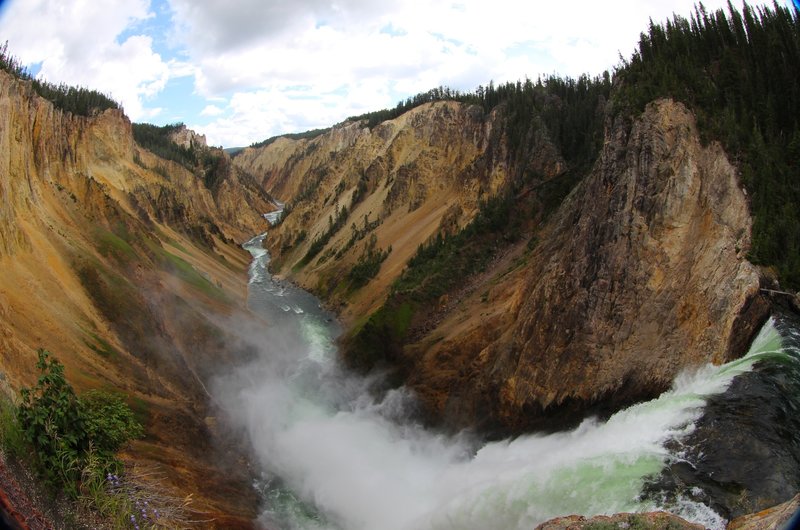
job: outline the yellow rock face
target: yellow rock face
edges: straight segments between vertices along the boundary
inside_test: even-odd
[[[208,190],[196,175],[135,146],[129,120],[119,111],[110,110],[88,118],[62,112],[34,94],[29,85],[0,72],[0,364],[5,388],[15,389],[35,383],[36,348],[48,348],[64,363],[69,381],[80,391],[98,387],[125,392],[146,423],[147,439],[135,443],[129,457],[137,465],[152,465],[165,477],[165,486],[181,498],[193,493],[198,513],[230,515],[229,523],[250,521],[256,506],[245,478],[230,475],[207,456],[214,434],[204,421],[209,413],[204,388],[210,358],[219,353],[204,339],[214,332],[204,313],[232,314],[244,307],[248,256],[237,244],[267,228],[261,214],[273,208],[264,192],[231,167],[215,190]],[[238,480],[242,481],[236,495],[224,491]]]
[[[751,220],[735,170],[718,144],[702,147],[691,114],[681,105],[666,100],[651,104],[631,128],[620,124],[607,131],[607,142],[593,170],[576,188],[541,232],[540,242],[524,265],[503,276],[498,268],[486,302],[482,306],[475,295],[464,303],[481,309],[483,316],[464,326],[452,314],[443,321],[439,331],[447,337],[424,351],[413,371],[412,384],[423,389],[423,395],[437,395],[438,412],[456,416],[460,425],[482,420],[506,430],[519,431],[579,416],[597,403],[612,409],[665,391],[682,368],[726,361],[744,352],[745,345],[766,316],[766,304],[759,296],[759,275],[744,257],[749,247]],[[426,377],[445,372],[452,365],[465,367],[454,377]]]
[[[481,109],[453,102],[438,102],[421,106],[393,120],[382,123],[371,131],[359,123],[347,122],[312,140],[279,139],[266,147],[245,149],[233,159],[236,165],[261,179],[266,189],[293,207],[285,222],[273,231],[269,239],[274,260],[280,271],[337,306],[345,322],[353,322],[380,306],[390,286],[420,245],[442,230],[451,232],[466,225],[477,212],[479,201],[495,194],[508,179],[505,157],[505,140],[495,129],[496,114],[485,115]],[[371,235],[377,237],[377,247],[391,250],[378,275],[366,288],[354,293],[345,293],[337,289],[345,274],[363,253]],[[323,235],[345,206],[350,210],[344,227],[333,236],[316,258],[302,268],[297,267],[314,240]],[[562,163],[556,152],[548,158],[548,171],[555,172]],[[350,239],[361,231],[367,235],[349,245]],[[360,196],[352,208],[354,193]]]

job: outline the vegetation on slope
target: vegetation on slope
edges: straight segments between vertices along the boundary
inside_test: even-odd
[[[429,242],[420,246],[401,276],[394,284],[388,300],[345,340],[347,359],[352,366],[362,371],[368,371],[377,364],[390,363],[398,361],[404,343],[414,324],[414,317],[418,317],[435,305],[440,297],[461,285],[472,275],[486,267],[497,250],[509,242],[519,237],[521,220],[512,209],[513,196],[509,194],[492,198],[481,206],[479,214],[465,229],[455,234],[443,236],[439,234]]]
[[[800,125],[800,18],[797,10],[774,4],[772,8],[744,6],[740,13],[729,2],[727,15],[722,9],[710,14],[701,5],[689,19],[678,16],[664,25],[651,24],[647,32],[641,35],[638,51],[617,72],[621,82],[615,97],[620,112],[639,113],[648,102],[660,97],[673,97],[693,109],[705,138],[720,140],[741,170],[742,182],[749,193],[751,213],[754,219],[751,261],[776,268],[784,285],[796,289],[800,288],[800,210],[796,206],[800,201]]]
[[[373,278],[378,274],[382,264],[391,252],[392,250],[391,246],[386,250],[377,247],[377,237],[372,234],[360,257],[347,274],[347,278],[350,283],[350,289],[354,290],[364,286]]]
[[[180,178],[164,173],[177,166],[142,154],[137,163],[144,159],[173,184],[129,167],[130,160],[114,160],[98,153],[91,137],[77,146],[72,163],[41,180],[31,179],[31,192],[46,198],[51,185],[62,203],[47,200],[48,210],[28,235],[39,234],[49,242],[47,257],[64,265],[42,277],[38,268],[22,277],[42,279],[36,285],[40,295],[67,281],[77,297],[88,296],[62,312],[60,303],[45,319],[54,326],[35,334],[36,318],[24,320],[6,356],[11,360],[31,355],[24,345],[30,337],[47,342],[64,338],[67,369],[74,368],[76,390],[87,387],[110,388],[121,383],[139,390],[141,398],[132,398],[139,414],[136,419],[147,426],[150,437],[145,451],[134,453],[132,475],[147,474],[145,485],[168,492],[182,491],[179,507],[189,489],[195,491],[204,510],[249,503],[206,487],[198,477],[218,477],[222,468],[201,459],[214,438],[195,433],[207,433],[201,410],[207,399],[200,382],[211,359],[218,362],[228,337],[211,323],[203,309],[227,311],[236,302],[224,294],[221,283],[183,259],[200,260],[203,269],[220,271],[204,260],[217,257],[222,263],[233,245],[219,245],[224,236],[206,209],[205,199],[181,171]],[[76,395],[63,377],[63,368],[48,356],[44,378],[58,386],[56,405],[69,407],[63,412],[55,408],[56,417],[44,416],[40,398],[52,392],[33,388],[18,410],[12,403],[0,403],[0,442],[17,448],[52,484],[54,492],[66,491],[82,505],[96,496],[104,506],[121,503],[133,509],[140,498],[141,486],[121,477],[113,446],[120,440],[115,431],[122,404],[117,397],[88,391]],[[34,94],[31,80],[17,81],[4,77],[13,89],[4,103],[21,108],[19,127],[47,127],[47,123],[32,122],[25,109],[44,111],[51,107]],[[218,151],[209,154],[215,165],[203,164],[204,153],[189,161],[198,180],[210,188],[219,188],[227,159]],[[161,245],[171,237],[172,229],[181,231],[208,247],[220,247],[221,253],[202,252],[203,248],[172,244],[183,252],[169,253]],[[107,166],[108,174],[127,180],[116,195],[109,190],[118,184],[88,176],[98,155]],[[56,149],[35,155],[37,167],[68,156],[58,141]],[[262,192],[244,175],[234,174],[231,180],[241,183],[251,198]],[[80,135],[95,129],[94,120],[77,120],[71,130]],[[20,76],[19,65],[2,48],[2,66]],[[31,156],[31,146],[17,145],[11,156]],[[124,119],[119,114],[111,124],[115,132],[125,133]],[[160,527],[182,528],[188,525],[174,517]],[[131,520],[108,524],[115,528],[135,527]],[[45,431],[25,434],[28,425],[44,426]],[[14,378],[25,376],[25,370],[8,374]],[[185,482],[171,472],[178,467]],[[228,470],[224,480],[236,481]],[[53,218],[64,222],[53,229]],[[36,256],[22,257],[23,265]],[[154,402],[158,413],[148,413]],[[211,169],[200,174],[195,167]],[[30,439],[41,447],[29,447]],[[155,523],[139,520],[149,527]],[[178,395],[183,399],[164,399]]]
[[[528,79],[514,83],[506,83],[495,86],[492,81],[486,87],[480,86],[473,92],[464,93],[445,87],[436,88],[399,102],[395,108],[372,112],[349,118],[349,120],[365,120],[370,128],[399,116],[421,105],[437,101],[457,101],[467,104],[481,106],[487,113],[502,104],[507,118],[506,129],[512,151],[518,151],[535,122],[534,117],[538,115],[543,121],[551,137],[561,148],[565,157],[582,165],[593,160],[602,140],[603,104],[611,91],[611,77],[607,71],[595,78],[584,75],[576,79],[553,76],[538,79],[535,83]]]
[[[170,135],[184,126],[184,123],[178,123],[159,126],[147,123],[135,123],[131,125],[134,139],[139,146],[150,151],[163,159],[175,161],[190,170],[197,162],[195,150],[181,146],[171,140]]]
[[[271,137],[262,141],[251,144],[250,147],[257,148],[265,147],[273,143],[280,138],[285,138],[294,140],[307,139],[312,139],[317,137],[330,131],[332,128],[324,128],[322,129],[315,129],[299,133],[290,133]],[[238,154],[239,150],[235,153]]]
[[[439,234],[420,247],[394,285],[386,303],[344,339],[346,357],[353,367],[367,371],[377,364],[392,363],[398,360],[404,344],[417,325],[424,326],[439,298],[466,285],[470,278],[484,270],[497,253],[525,237],[533,247],[536,227],[554,211],[575,185],[590,170],[602,144],[604,108],[611,89],[610,75],[593,78],[583,76],[577,79],[551,78],[478,88],[474,94],[458,95],[461,99],[490,109],[500,107],[504,117],[511,166],[515,171],[505,190],[481,203],[478,216],[462,230],[453,234]],[[567,171],[548,180],[527,169],[527,160],[535,154],[537,134],[544,134],[556,145],[567,163]],[[437,90],[430,95],[413,100],[408,104],[448,94],[446,90]]]
[[[21,389],[21,401],[17,406],[5,401],[1,404],[0,443],[4,451],[32,468],[54,492],[63,491],[70,498],[101,512],[106,516],[124,517],[125,522],[138,521],[144,514],[134,513],[127,498],[114,498],[112,479],[118,483],[124,467],[116,455],[131,440],[143,436],[143,428],[136,420],[133,412],[120,395],[94,390],[78,396],[65,377],[63,365],[47,351],[39,349],[37,367],[41,373],[35,386]]]
[[[186,147],[179,145],[172,140],[171,135],[185,126],[182,122],[160,126],[147,123],[132,123],[132,129],[134,140],[138,145],[164,159],[174,161],[188,170],[200,175],[207,189],[214,190],[231,171],[229,160],[221,150],[212,149],[204,147]]]
[[[535,176],[518,173],[505,192],[484,204],[476,220],[456,235],[440,235],[421,248],[396,282],[386,303],[345,338],[346,357],[357,367],[369,370],[375,363],[396,360],[414,325],[415,317],[441,295],[458,289],[470,276],[484,269],[492,254],[519,236],[521,228],[530,231],[533,217],[554,211],[575,183],[589,171],[601,148],[605,103],[611,96],[615,112],[630,117],[638,115],[651,100],[668,96],[684,102],[694,111],[705,139],[720,139],[741,169],[743,183],[750,195],[754,225],[751,261],[776,267],[785,286],[800,288],[800,211],[795,206],[800,200],[800,182],[796,171],[800,162],[800,76],[800,28],[798,12],[776,5],[755,10],[745,5],[742,14],[729,5],[727,15],[721,10],[709,15],[701,5],[690,21],[679,16],[662,26],[653,24],[642,34],[638,52],[616,70],[613,94],[608,73],[596,78],[561,79],[554,76],[540,81],[482,87],[470,95],[439,88],[403,102],[395,109],[362,116],[371,126],[421,104],[439,99],[456,99],[491,109],[503,104],[511,160],[524,167],[526,148],[537,127],[542,126],[568,162],[567,173],[537,188]],[[538,200],[531,200],[527,192],[533,190]]]
[[[127,468],[117,455],[133,440],[143,437],[144,431],[135,411],[127,404],[128,396],[101,390],[91,390],[78,395],[66,378],[63,365],[49,351],[39,349],[37,365],[40,375],[35,386],[21,389],[21,400],[16,404],[0,394],[0,446],[6,458],[39,476],[47,494],[68,507],[67,513],[52,513],[52,517],[63,518],[64,526],[79,528],[94,527],[98,514],[109,528],[143,528],[185,527],[189,522],[186,511],[186,501],[175,497],[150,480],[144,480],[136,470]]]
[[[36,93],[42,97],[52,102],[55,107],[67,112],[78,115],[87,116],[109,109],[121,109],[120,105],[108,96],[97,91],[81,87],[68,86],[62,83],[57,85],[40,79],[34,78],[20,62],[8,52],[8,45],[7,40],[0,48],[0,70],[4,70],[16,78],[30,82]]]

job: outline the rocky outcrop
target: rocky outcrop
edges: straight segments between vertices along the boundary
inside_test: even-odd
[[[729,530],[792,530],[796,528],[800,525],[800,493],[788,501],[779,505],[766,509],[756,513],[739,517],[731,521],[726,528]]]
[[[552,519],[537,526],[535,530],[565,530],[630,528],[660,530],[702,530],[704,526],[691,523],[675,515],[664,512],[649,512],[645,513],[626,513],[588,517],[577,515],[573,515]],[[797,520],[800,516],[796,516],[800,507],[800,494],[791,500],[756,513],[743,516],[730,521],[726,526],[727,530],[776,530],[794,528],[797,526],[790,526],[790,519]]]
[[[413,359],[412,383],[436,411],[466,426],[478,420],[505,430],[519,431],[579,416],[598,406],[610,411],[631,402],[656,395],[667,388],[681,369],[710,362],[720,363],[744,353],[734,336],[750,336],[766,317],[767,305],[759,299],[759,274],[745,258],[750,242],[750,219],[745,195],[738,182],[736,171],[718,144],[702,146],[691,114],[683,106],[670,100],[650,104],[644,114],[631,124],[620,120],[607,126],[605,145],[592,173],[572,193],[545,228],[527,266],[493,287],[487,299],[508,308],[488,326],[478,325],[431,348]],[[461,367],[456,373],[448,369],[456,361]]]
[[[170,135],[170,139],[176,144],[187,149],[202,148],[208,148],[205,135],[201,135],[183,125],[175,129]]]
[[[704,526],[691,523],[677,516],[664,512],[651,512],[649,513],[628,513],[609,516],[602,516],[587,517],[575,515],[553,519],[537,526],[535,530],[565,530],[600,529],[609,530],[616,529],[667,530],[703,530]]]

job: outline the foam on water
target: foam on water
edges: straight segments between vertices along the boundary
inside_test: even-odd
[[[588,515],[659,509],[654,501],[639,498],[644,480],[658,473],[670,459],[681,459],[681,455],[666,448],[692,431],[708,395],[724,392],[736,375],[749,371],[758,360],[780,353],[781,339],[772,321],[765,325],[746,357],[722,366],[709,366],[679,375],[670,391],[651,401],[628,407],[605,421],[587,419],[573,431],[542,435],[534,434],[478,446],[466,436],[445,437],[405,420],[405,406],[412,398],[404,391],[391,392],[381,401],[375,401],[367,391],[371,382],[345,372],[338,366],[331,326],[312,302],[295,303],[290,292],[282,303],[293,320],[274,327],[256,360],[221,379],[216,389],[233,418],[247,430],[269,482],[279,479],[281,486],[267,487],[264,521],[287,528],[412,529],[531,528],[548,518],[575,513]],[[668,509],[710,528],[724,528],[724,520],[704,504],[681,498]],[[257,237],[247,247],[253,255],[251,291],[268,282],[267,255]],[[269,317],[269,299],[276,296],[266,289],[268,296],[250,304]]]

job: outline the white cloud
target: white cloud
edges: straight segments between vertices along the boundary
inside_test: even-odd
[[[180,107],[195,114],[178,118],[188,123],[214,120],[202,129],[212,144],[248,144],[274,134],[330,125],[348,116],[395,105],[397,100],[442,84],[466,91],[492,80],[496,83],[554,73],[562,75],[597,74],[617,64],[619,55],[629,56],[651,17],[659,23],[675,13],[690,15],[696,0],[630,0],[558,2],[535,0],[396,0],[387,3],[370,0],[296,0],[292,2],[253,0],[167,0],[169,8],[144,0],[106,0],[65,2],[53,0],[13,0],[0,23],[0,34],[8,37],[11,50],[27,63],[42,63],[42,75],[53,81],[83,84],[109,93],[121,101],[133,120],[174,113],[166,97],[181,98],[164,89],[168,80],[188,76],[194,79],[193,103]],[[723,7],[727,0],[705,0],[708,11]],[[155,43],[166,44],[170,57],[165,58],[154,51]]]
[[[200,113],[201,116],[218,116],[224,113],[223,109],[215,105],[207,105]]]
[[[676,12],[689,16],[696,0],[618,0],[614,2],[569,2],[502,0],[464,0],[456,5],[448,0],[401,0],[381,3],[364,0],[343,0],[332,5],[320,0],[303,0],[289,4],[244,0],[234,7],[224,0],[201,2],[171,0],[171,6],[183,22],[181,36],[196,69],[196,90],[205,97],[233,96],[238,101],[248,100],[248,106],[231,106],[231,114],[203,128],[213,142],[249,143],[276,133],[298,130],[306,124],[329,125],[351,114],[392,106],[398,99],[442,84],[467,91],[493,80],[497,83],[552,73],[575,76],[585,73],[595,75],[616,65],[620,54],[629,56],[651,17],[660,22]],[[322,97],[328,106],[306,101],[300,104],[289,95],[298,85]],[[725,0],[706,1],[709,10],[724,6]]]
[[[152,37],[143,35],[131,35],[121,39],[123,32],[134,24],[151,18],[148,0],[95,0],[91,2],[65,2],[57,0],[21,0],[10,3],[0,20],[0,33],[8,39],[10,51],[27,64],[41,63],[40,76],[52,82],[63,82],[85,86],[107,93],[122,103],[128,115],[134,119],[152,114],[156,109],[145,109],[145,102],[163,89],[169,76],[169,69],[160,56],[153,51]]]
[[[215,120],[210,124],[203,126],[194,125],[190,123],[189,127],[203,132],[211,145],[242,146],[277,135],[292,132],[300,132],[317,128],[325,128],[347,117],[382,108],[393,104],[387,88],[379,82],[374,82],[347,88],[347,92],[358,93],[362,99],[359,104],[350,104],[348,99],[334,93],[317,94],[301,88],[286,90],[275,88],[261,90],[253,92],[240,92],[233,95],[227,108],[228,114]]]

